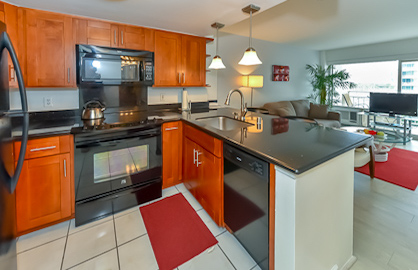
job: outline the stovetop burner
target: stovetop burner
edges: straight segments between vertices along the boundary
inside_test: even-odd
[[[82,120],[78,128],[73,128],[71,133],[84,133],[100,131],[108,131],[114,129],[128,128],[135,127],[144,127],[152,125],[158,125],[162,123],[164,119],[155,117],[150,118],[148,115],[148,112],[121,112],[117,113],[109,113],[104,115],[104,119],[86,120]]]

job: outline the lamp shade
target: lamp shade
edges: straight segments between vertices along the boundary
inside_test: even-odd
[[[212,61],[208,68],[211,69],[224,69],[226,68],[222,61],[221,57],[218,55],[216,55],[212,60]]]
[[[257,65],[262,64],[261,60],[259,59],[255,50],[253,49],[255,48],[250,47],[245,51],[243,56],[239,63],[237,64],[241,65],[245,65],[248,66],[253,65]]]
[[[257,88],[262,88],[263,86],[263,76],[261,75],[244,75],[246,76],[242,76],[242,86],[246,87]]]

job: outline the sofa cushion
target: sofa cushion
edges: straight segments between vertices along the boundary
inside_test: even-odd
[[[340,122],[335,120],[319,119],[315,119],[319,125],[326,127],[333,128],[340,128],[341,126]]]
[[[298,100],[290,101],[293,106],[296,113],[296,116],[303,117],[309,117],[310,103],[309,101],[305,99],[306,100]]]
[[[280,116],[296,116],[296,113],[290,101],[281,101],[277,102],[273,102],[264,104],[264,106],[262,106],[268,110],[270,114],[272,114]]]
[[[310,103],[310,105],[309,118],[320,119],[327,119],[328,113],[328,109],[326,105],[322,105]]]

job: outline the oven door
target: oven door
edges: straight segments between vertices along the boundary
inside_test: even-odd
[[[162,165],[161,148],[161,127],[133,132],[123,132],[126,134],[115,133],[114,137],[109,139],[109,134],[106,134],[107,139],[98,139],[94,140],[90,137],[89,141],[77,141],[75,147],[75,162],[76,194],[76,201],[79,201],[108,193],[141,183],[146,184],[150,181],[161,176]]]

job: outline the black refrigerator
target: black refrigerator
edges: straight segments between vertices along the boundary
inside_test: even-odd
[[[0,21],[0,269],[4,269],[13,270],[17,269],[16,240],[16,219],[15,196],[15,190],[23,164],[27,144],[29,119],[26,92],[21,71],[15,51],[6,30],[6,25]],[[22,133],[22,137],[18,140],[22,141],[17,163],[14,162],[13,149],[13,139],[11,135],[11,122],[10,117],[14,114],[10,111],[9,72],[8,64],[9,58],[9,54],[15,70],[18,82],[22,111],[17,112],[23,116]]]

